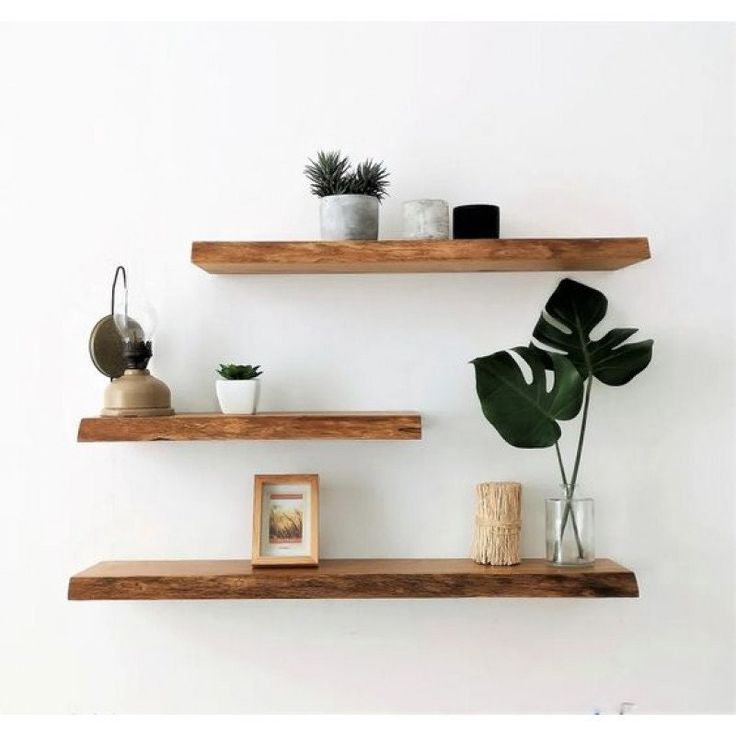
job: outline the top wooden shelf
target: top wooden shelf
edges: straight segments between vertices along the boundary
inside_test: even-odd
[[[610,238],[428,240],[250,242],[193,242],[191,262],[212,274],[385,273],[457,272],[590,271],[615,270],[649,259],[650,253],[648,239],[644,237]]]

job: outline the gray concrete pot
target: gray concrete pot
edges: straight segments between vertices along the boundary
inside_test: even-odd
[[[449,209],[447,201],[436,199],[422,199],[403,202],[403,238],[408,239],[422,240],[427,239],[449,239]]]
[[[378,238],[379,207],[379,200],[373,196],[356,194],[326,196],[320,199],[320,221],[321,239],[326,240],[374,240]]]

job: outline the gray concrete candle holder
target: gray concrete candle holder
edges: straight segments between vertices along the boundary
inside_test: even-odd
[[[379,213],[379,199],[374,196],[359,194],[344,194],[321,197],[320,202],[320,219],[321,239],[326,240],[374,240],[378,239]]]
[[[403,238],[413,240],[438,239],[449,239],[449,207],[446,201],[438,199],[421,199],[403,202]]]

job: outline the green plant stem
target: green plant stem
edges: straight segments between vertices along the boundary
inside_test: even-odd
[[[561,473],[562,480],[566,489],[568,485],[566,474],[563,463],[561,455],[560,447],[559,446],[559,442],[555,442],[555,447],[557,458]]]
[[[571,482],[569,487],[570,492],[566,494],[567,501],[563,515],[561,527],[560,540],[563,538],[570,512],[570,502],[574,493],[580,466],[582,452],[585,436],[593,378],[592,373],[588,378],[585,393],[581,426],[575,460]],[[583,558],[583,552],[578,533],[576,521],[573,513],[572,518],[573,529],[574,528],[579,557]]]
[[[555,442],[555,448],[562,479],[565,490],[566,503],[561,534],[559,538],[555,543],[555,558],[559,559],[561,551],[562,538],[566,524],[567,517],[569,514],[570,504],[569,502],[572,494],[568,492],[569,487],[559,445],[559,442]],[[572,525],[579,557],[583,558],[583,550],[575,518],[573,513],[572,520]]]
[[[582,559],[584,557],[584,553],[580,537],[576,519],[574,514],[571,514],[571,501],[574,490],[571,486],[571,491],[566,496],[565,510],[563,516],[563,521],[561,526],[560,543],[561,544],[564,534],[566,523],[568,516],[571,520],[572,526],[579,558]]]
[[[575,461],[571,482],[573,489],[575,488],[579,470],[587,423],[588,414],[593,378],[592,373],[588,378],[585,394],[582,421]]]

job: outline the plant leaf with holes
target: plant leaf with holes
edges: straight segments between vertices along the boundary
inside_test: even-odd
[[[496,429],[504,440],[513,446],[521,448],[551,447],[560,438],[561,430],[557,421],[572,419],[579,413],[583,397],[583,381],[581,375],[569,359],[557,354],[548,356],[555,382],[548,391],[545,370],[545,360],[531,347],[517,347],[512,349],[517,354],[530,366],[532,374],[532,382],[528,385],[518,364],[506,350],[472,360],[476,374],[476,387],[482,410],[486,418]]]
[[[592,375],[611,387],[625,384],[646,368],[652,357],[653,340],[624,344],[627,339],[637,332],[637,328],[620,328],[611,330],[599,340],[591,340],[590,333],[606,316],[608,300],[602,292],[570,279],[563,279],[545,305],[545,312],[569,331],[564,331],[547,319],[544,313],[540,316],[533,333],[541,348],[552,348],[562,352],[571,360],[584,379]]]

